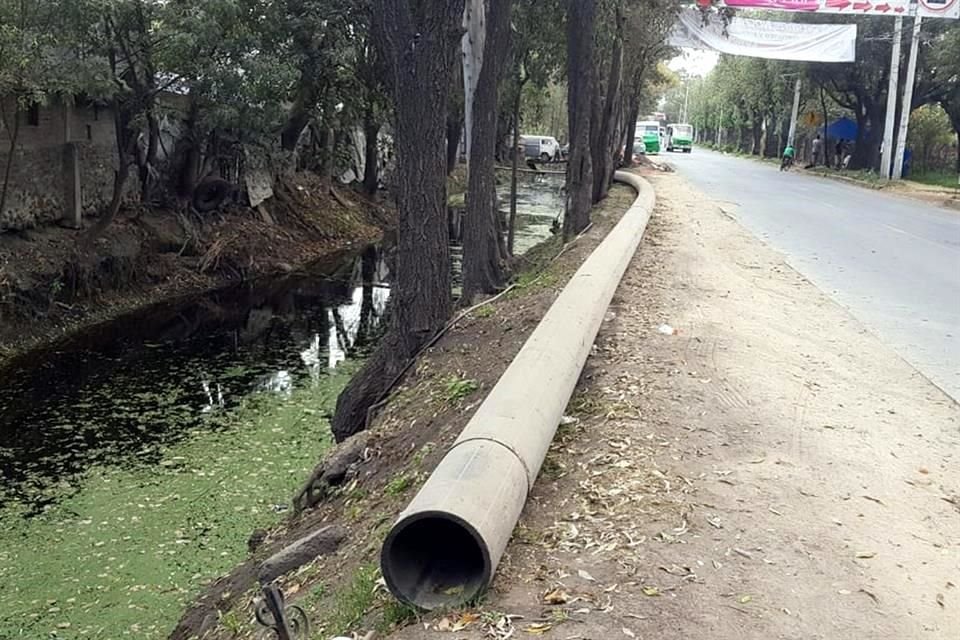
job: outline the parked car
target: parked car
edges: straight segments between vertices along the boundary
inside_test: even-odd
[[[692,125],[686,124],[672,124],[667,126],[666,147],[668,152],[679,150],[685,153],[690,153],[692,149],[693,135],[693,129]]]
[[[660,124],[656,121],[639,121],[636,125],[635,141],[643,141],[646,153],[659,153],[661,147],[660,132]]]
[[[551,136],[527,135],[521,135],[521,143],[524,148],[524,154],[526,158],[536,158],[544,162],[551,162],[561,160],[561,150],[560,145],[556,138]]]

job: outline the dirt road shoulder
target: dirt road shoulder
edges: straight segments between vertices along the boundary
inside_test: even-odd
[[[500,569],[494,588],[479,610],[449,613],[397,631],[392,638],[429,638],[456,628],[455,638],[508,637],[511,629],[559,639],[642,638],[702,640],[722,638],[951,639],[960,627],[960,478],[957,474],[960,412],[954,403],[770,250],[676,174],[652,176],[659,203],[643,244],[615,297],[578,391],[567,411],[579,421],[561,429]]]

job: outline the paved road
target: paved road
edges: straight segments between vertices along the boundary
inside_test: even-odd
[[[896,351],[951,396],[960,402],[960,212],[931,206],[921,202],[813,176],[779,172],[776,166],[695,149],[691,155],[667,154],[660,157],[668,160],[693,184],[719,202],[746,227],[785,254],[791,265],[848,309]]]

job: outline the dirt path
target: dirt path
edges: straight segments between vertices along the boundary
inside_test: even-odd
[[[676,175],[652,176],[660,203],[641,250],[620,287],[569,413],[580,419],[576,425],[562,428],[501,567],[494,588],[479,611],[428,619],[395,633],[391,638],[470,638],[539,635],[567,640],[629,638],[712,640],[732,638],[954,640],[960,630],[960,411],[956,405],[781,259]],[[676,328],[676,335],[660,333],[661,323]]]

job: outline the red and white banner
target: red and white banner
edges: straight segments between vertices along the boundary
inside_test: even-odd
[[[909,15],[910,5],[910,0],[724,0],[723,4],[730,7],[748,9],[770,9],[775,10],[842,14],[881,15]]]
[[[854,15],[914,15],[913,0],[723,0],[722,4],[729,7],[747,9],[764,9]],[[922,17],[955,19],[960,18],[960,0],[916,0],[916,13]]]

